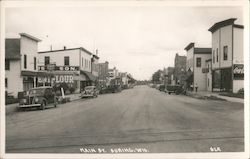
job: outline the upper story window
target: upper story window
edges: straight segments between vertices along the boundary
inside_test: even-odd
[[[213,50],[213,59],[212,60],[214,64],[215,62],[215,50]]]
[[[5,60],[5,70],[10,70],[10,60]]]
[[[196,59],[196,67],[201,67],[201,58],[199,57],[197,58]]]
[[[9,79],[5,78],[5,87],[8,88],[8,80]]]
[[[218,47],[216,50],[216,61],[217,63],[219,58],[218,53]]]
[[[51,64],[50,63],[50,57],[49,56],[45,56],[45,60],[43,61],[45,61],[45,65]]]
[[[69,62],[69,56],[65,56],[64,59],[64,64],[65,66],[69,66],[70,65]]]
[[[36,70],[36,68],[37,62],[36,57],[34,57],[34,70]]]
[[[227,60],[228,58],[228,46],[224,46],[223,49],[223,60]]]
[[[84,61],[83,63],[83,57],[82,60],[82,68],[83,66]]]
[[[27,67],[27,55],[24,55],[24,69],[28,68]]]

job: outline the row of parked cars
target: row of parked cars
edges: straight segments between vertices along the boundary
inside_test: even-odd
[[[177,95],[185,92],[182,86],[183,85],[172,85],[156,84],[151,84],[153,83],[149,84],[150,87],[155,88],[160,91],[170,94],[174,93],[177,94]]]
[[[37,108],[43,110],[47,107],[51,107],[52,106],[57,107],[58,103],[62,101],[60,100],[64,100],[58,96],[53,88],[49,86],[45,86],[43,87],[39,87],[33,88],[28,91],[24,92],[20,92],[19,96],[18,94],[19,103],[19,107],[20,109],[29,108]],[[95,86],[87,86],[81,91],[80,98],[89,98],[87,97],[97,98],[99,94],[112,93],[121,92],[122,89],[121,86],[114,85],[114,86],[103,87],[99,89]]]

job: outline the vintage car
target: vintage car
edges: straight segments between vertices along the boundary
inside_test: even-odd
[[[56,107],[58,103],[58,97],[56,96],[54,91],[52,87],[35,87],[37,88],[33,88],[26,92],[26,94],[22,96],[23,97],[19,99],[19,108],[28,108],[35,107],[39,108],[43,110],[46,109],[44,108],[50,105],[48,104],[52,104],[52,106]]]
[[[122,90],[121,86],[117,85],[110,85],[112,86],[105,87],[100,89],[100,94],[111,93],[115,93],[123,91]]]
[[[97,88],[95,87],[97,86],[87,86],[87,88],[86,86],[82,92],[81,93],[81,97],[80,95],[81,98],[92,97],[98,97],[99,92]]]
[[[166,90],[165,88],[165,92],[169,94],[174,93],[178,95],[179,94],[183,92],[184,91],[181,85],[167,85]]]
[[[165,85],[160,85],[159,87],[159,91],[165,91]]]

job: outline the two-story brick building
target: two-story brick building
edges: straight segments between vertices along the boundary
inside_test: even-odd
[[[234,24],[236,18],[231,18],[226,20],[215,23],[209,30],[212,34],[212,91],[227,91],[236,93],[240,89],[244,87],[244,69],[243,46],[243,30],[244,26],[240,25]]]
[[[5,87],[7,92],[15,97],[17,97],[19,91],[20,92],[25,91],[37,86],[37,58],[38,44],[41,40],[35,37],[25,33],[20,33],[20,38],[10,39],[5,39]]]
[[[178,52],[175,57],[174,68],[174,79],[176,84],[184,85],[185,84],[186,76],[186,56],[182,56],[178,55]]]

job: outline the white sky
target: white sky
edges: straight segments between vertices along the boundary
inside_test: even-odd
[[[90,51],[94,51],[98,47],[100,59],[99,62],[109,61],[109,68],[116,66],[119,71],[131,73],[137,80],[149,79],[155,71],[164,67],[173,66],[175,54],[185,55],[184,48],[191,42],[195,42],[197,47],[211,47],[211,33],[207,30],[216,22],[230,18],[237,18],[236,24],[243,24],[242,8],[233,7],[167,7],[169,6],[159,7],[140,6],[134,7],[107,7],[99,6],[95,7],[62,8],[10,8],[6,9],[6,38],[19,37],[18,33],[23,32],[30,34],[42,40],[39,44],[39,51],[45,51],[50,49],[50,44],[55,49],[62,49],[64,45],[68,48],[77,47],[83,47]]]

